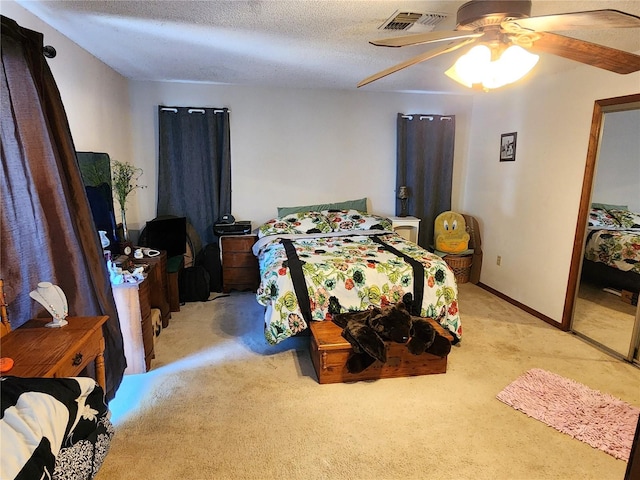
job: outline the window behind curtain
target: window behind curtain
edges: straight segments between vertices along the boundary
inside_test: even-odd
[[[455,116],[449,116],[418,114],[405,115],[399,113],[397,119],[397,167],[396,192],[402,184],[409,187],[408,214],[421,219],[419,233],[418,244],[424,248],[430,249],[433,244],[434,221],[437,215],[451,209],[451,201],[455,132]],[[400,212],[400,201],[397,199],[396,212]]]
[[[159,166],[157,216],[173,215],[186,218],[199,235],[203,246],[216,241],[212,226],[222,215],[231,213],[231,179],[229,109],[176,107],[158,106],[159,124]]]

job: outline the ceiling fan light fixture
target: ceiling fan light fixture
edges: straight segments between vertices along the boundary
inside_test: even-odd
[[[532,54],[523,48],[516,45],[509,46],[496,60],[492,60],[492,51],[489,46],[482,44],[474,47],[458,59],[454,65],[444,73],[457,82],[470,88],[481,85],[484,90],[495,89],[516,81],[526,75],[538,62],[539,56]]]
[[[474,85],[483,83],[484,79],[487,74],[487,69],[491,62],[491,50],[487,45],[482,44],[475,46],[459,58],[451,68],[444,73],[454,80],[470,88]]]
[[[494,83],[495,86],[484,85],[488,88],[495,88],[515,82],[524,77],[528,72],[532,70],[539,60],[539,56],[531,53],[519,46],[515,45],[511,45],[505,50],[497,61],[492,64],[491,68],[493,71],[490,77]]]

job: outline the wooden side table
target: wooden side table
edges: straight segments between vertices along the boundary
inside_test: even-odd
[[[102,328],[109,316],[98,316],[96,317],[68,317],[68,325],[60,328],[49,328],[44,325],[52,320],[48,318],[32,319],[0,339],[0,349],[3,357],[11,357],[14,361],[14,367],[4,374],[21,377],[63,377],[78,376],[90,362],[94,362],[97,382],[106,391],[104,354],[105,344]]]
[[[420,219],[415,217],[409,216],[405,217],[393,216],[388,218],[392,221],[392,227],[394,231],[404,238],[417,244],[418,239]]]
[[[220,242],[222,259],[223,287],[223,292],[228,293],[233,289],[240,290],[257,290],[259,283],[259,268],[257,259],[253,254],[251,249],[253,245],[257,240],[257,235],[249,234],[251,235],[227,235],[220,237]]]

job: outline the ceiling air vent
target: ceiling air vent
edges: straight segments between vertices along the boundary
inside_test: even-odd
[[[412,27],[419,27],[419,30],[424,31],[432,31],[441,21],[445,20],[448,15],[436,13],[426,13],[404,12],[397,11],[381,25],[378,29],[387,30],[404,31],[409,29]]]

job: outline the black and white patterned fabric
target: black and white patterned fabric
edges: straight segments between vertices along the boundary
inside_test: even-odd
[[[2,441],[2,453],[0,463],[0,478],[21,480],[46,478],[70,480],[92,479],[100,468],[108,451],[114,429],[109,420],[109,410],[104,401],[104,392],[93,379],[77,377],[71,378],[21,378],[8,376],[0,379],[1,416],[0,421],[0,437]]]

